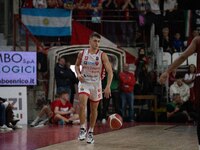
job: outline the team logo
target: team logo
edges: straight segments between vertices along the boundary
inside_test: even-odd
[[[88,60],[88,56],[85,56],[85,60]]]
[[[84,91],[84,88],[82,87],[79,88],[81,89],[79,90]]]
[[[84,61],[84,64],[87,65],[87,61]]]
[[[100,63],[96,61],[95,64],[98,65]]]
[[[97,55],[96,60],[99,60],[99,57]]]

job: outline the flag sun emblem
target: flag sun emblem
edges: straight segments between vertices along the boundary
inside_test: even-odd
[[[43,24],[46,25],[50,24],[49,23],[49,20],[46,18],[43,19]]]

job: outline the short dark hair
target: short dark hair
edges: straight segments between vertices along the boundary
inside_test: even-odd
[[[96,32],[93,32],[90,36],[90,38],[96,37],[100,39],[101,39],[101,35]]]
[[[60,91],[58,94],[58,98],[59,97],[65,94],[69,94],[66,90],[62,90],[64,91]]]

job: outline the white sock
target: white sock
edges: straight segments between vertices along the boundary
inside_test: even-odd
[[[89,132],[93,132],[94,130],[95,129],[90,127],[89,130]]]
[[[37,116],[33,122],[32,121],[31,125],[35,125],[40,119],[41,118]]]
[[[81,127],[79,128],[82,128],[86,129],[86,128],[85,124],[83,124],[79,126]]]

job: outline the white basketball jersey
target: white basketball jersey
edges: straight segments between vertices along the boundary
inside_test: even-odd
[[[102,72],[103,72],[102,55],[103,51],[99,50],[98,50],[96,54],[90,54],[88,49],[84,49],[83,51],[82,60],[81,64],[82,66],[81,74],[83,74],[85,82],[92,83],[96,83],[100,81],[101,81]]]

